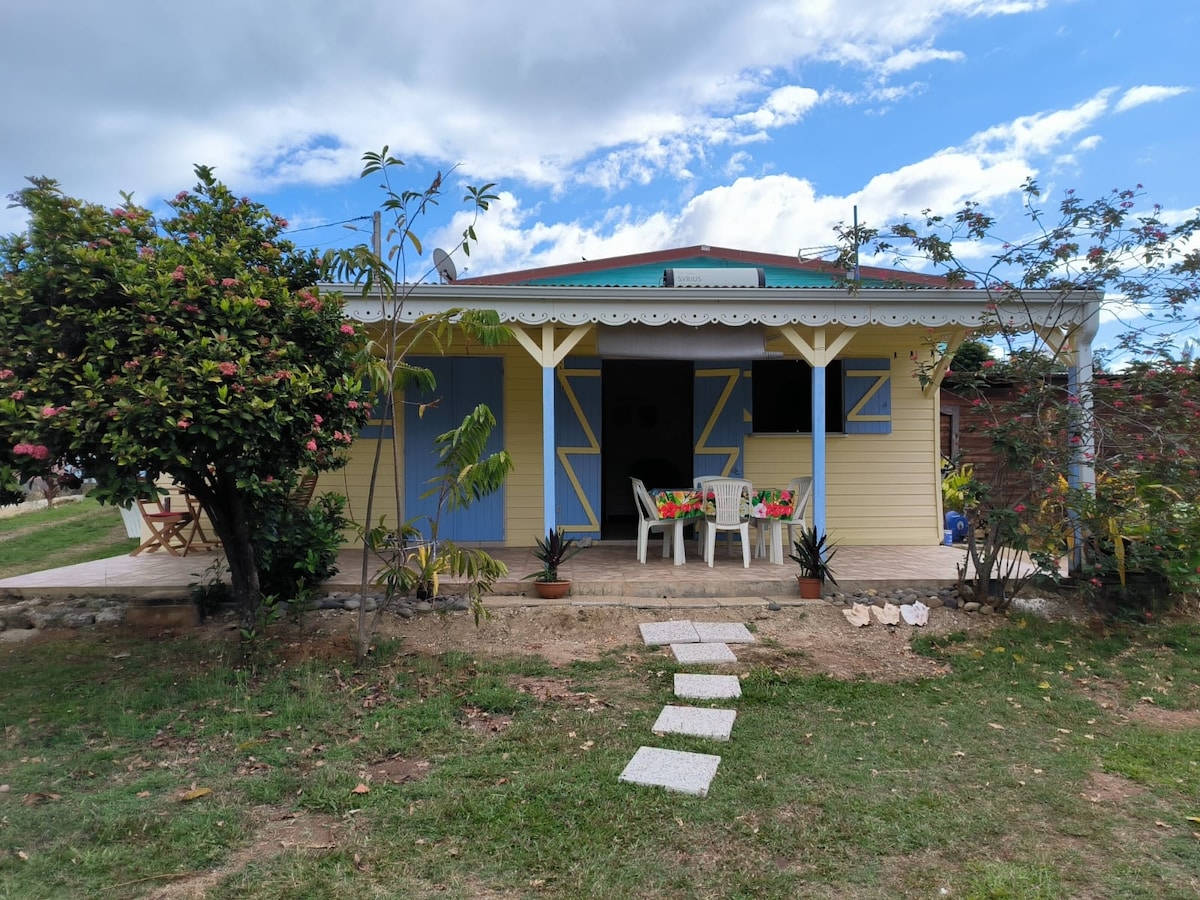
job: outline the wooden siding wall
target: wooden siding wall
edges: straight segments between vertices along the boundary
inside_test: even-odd
[[[891,358],[892,429],[890,434],[828,435],[826,447],[827,473],[827,529],[833,539],[848,545],[919,545],[939,542],[942,536],[939,470],[939,412],[936,396],[926,399],[913,372],[908,350],[920,348],[928,338],[923,329],[887,329],[875,334],[855,337],[841,358]],[[746,442],[746,476],[756,483],[782,486],[793,477],[811,475],[811,441],[810,437],[750,436]]]
[[[938,543],[942,537],[939,473],[939,413],[937,397],[925,398],[913,373],[908,351],[920,348],[928,338],[924,329],[884,329],[854,338],[842,358],[891,358],[892,432],[886,435],[830,435],[827,440],[828,487],[827,527],[833,538],[848,545],[900,545]],[[491,352],[472,348],[471,354],[494,353],[505,357],[503,444],[513,457],[515,467],[506,484],[505,546],[531,546],[535,536],[542,533],[542,476],[541,369],[523,348],[513,344]],[[752,436],[746,439],[746,476],[757,483],[781,486],[794,477],[811,474],[811,441],[808,437]],[[349,511],[356,520],[364,514],[371,459],[376,441],[359,439],[353,446],[350,465],[341,470],[322,474],[318,492],[337,491],[349,497]],[[393,524],[391,463],[387,459],[380,472],[379,490],[386,506],[377,499],[375,518],[384,513]],[[574,348],[573,355],[590,356],[596,353],[594,333]],[[403,429],[396,428],[403,454]]]

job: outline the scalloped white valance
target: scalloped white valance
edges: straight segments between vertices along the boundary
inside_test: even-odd
[[[654,326],[671,324],[743,326],[751,324],[773,326],[903,326],[976,328],[998,316],[1013,326],[1028,328],[1068,329],[1094,321],[1100,297],[1093,294],[1063,296],[1047,293],[1026,293],[1021,304],[988,309],[996,300],[983,290],[893,289],[865,289],[854,295],[837,288],[775,288],[543,287],[452,284],[432,285],[412,285],[400,300],[399,320],[407,321],[457,308],[494,309],[505,323],[536,326],[548,323],[574,327],[593,323],[614,326],[637,324]],[[354,286],[328,284],[323,290],[341,290],[347,298],[346,314],[354,320],[366,323],[382,321],[393,314],[392,304],[380,298],[364,298]]]

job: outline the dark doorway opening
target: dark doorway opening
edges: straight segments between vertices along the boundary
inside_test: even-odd
[[[691,486],[693,463],[693,401],[694,367],[691,361],[607,360],[602,363],[602,491],[601,538],[612,540],[636,539],[638,518],[629,477],[641,478],[648,488],[678,488]]]

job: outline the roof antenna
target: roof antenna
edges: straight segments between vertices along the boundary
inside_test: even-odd
[[[859,250],[859,240],[858,209],[856,204],[853,208],[854,258],[853,280],[860,281]]]
[[[434,266],[438,273],[440,283],[445,284],[453,283],[457,277],[457,271],[454,263],[449,254],[440,248],[434,248],[432,255]]]

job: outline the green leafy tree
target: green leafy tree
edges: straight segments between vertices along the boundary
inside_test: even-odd
[[[196,166],[197,185],[170,201],[171,213],[160,221],[125,195],[123,205],[112,209],[66,197],[52,180],[38,178],[12,198],[29,213],[29,231],[0,240],[0,425],[8,439],[0,449],[0,472],[10,479],[36,474],[60,459],[75,462],[98,481],[97,496],[120,504],[147,493],[163,475],[196,497],[224,546],[235,599],[249,616],[261,600],[256,543],[272,509],[285,502],[300,470],[334,468],[365,421],[370,403],[355,364],[362,335],[343,319],[341,298],[317,292],[319,260],[280,237],[287,224],[261,205],[233,195],[205,166]]]
[[[1141,188],[1114,191],[1088,202],[1068,190],[1055,207],[1044,207],[1036,182],[1023,186],[1027,224],[1022,236],[1000,236],[995,218],[973,202],[949,217],[926,211],[920,221],[842,230],[842,265],[849,272],[860,248],[933,267],[955,285],[976,287],[985,313],[979,333],[1007,349],[1004,360],[983,359],[978,368],[954,365],[955,390],[973,398],[978,431],[990,440],[992,460],[976,460],[965,491],[976,599],[1004,605],[1033,573],[1056,575],[1065,556],[1079,582],[1101,588],[1105,576],[1137,570],[1161,574],[1178,598],[1193,591],[1200,568],[1200,394],[1195,367],[1179,359],[1200,323],[1200,253],[1195,244],[1200,214],[1165,216],[1160,206],[1147,204]],[[1119,330],[1110,350],[1096,353],[1093,379],[1072,377],[1083,360],[1076,350],[1106,309]],[[1062,319],[1034,316],[1027,300],[1032,292],[1061,300]],[[1066,313],[1082,298],[1096,298],[1090,321],[1074,322]],[[936,360],[919,364],[914,377],[929,379]]]

